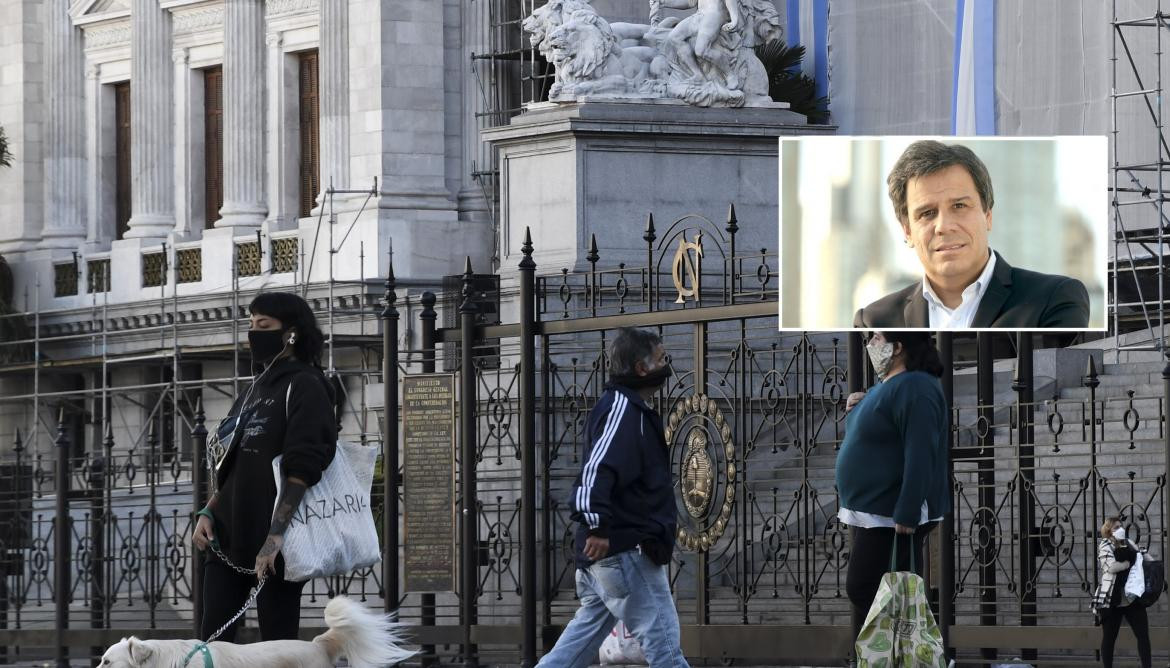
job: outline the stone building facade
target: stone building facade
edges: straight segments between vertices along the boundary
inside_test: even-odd
[[[12,307],[45,337],[38,352],[41,361],[156,356],[102,370],[103,363],[81,364],[70,373],[10,369],[0,380],[0,449],[10,449],[18,429],[47,446],[53,437],[40,425],[52,410],[33,393],[88,390],[76,438],[97,448],[105,411],[119,412],[117,396],[96,402],[98,389],[169,383],[168,378],[235,378],[249,373],[230,355],[192,361],[190,348],[235,346],[244,335],[247,301],[260,289],[303,289],[340,337],[351,321],[367,335],[375,330],[379,295],[393,245],[395,271],[402,282],[438,290],[442,276],[461,272],[467,255],[478,269],[490,270],[493,247],[491,191],[472,174],[486,159],[477,130],[484,98],[471,63],[487,17],[463,0],[12,0],[0,8],[0,125],[6,129],[15,164],[0,171],[0,253],[14,273]],[[131,415],[114,425],[117,443],[140,442],[156,402],[140,398],[124,405]],[[227,409],[222,397],[204,396],[209,419]],[[190,420],[191,401],[174,401]],[[353,362],[339,351],[337,367]]]
[[[142,300],[141,255],[153,249],[200,249],[203,280],[180,284],[179,297],[222,289],[233,239],[277,239],[315,230],[326,188],[375,191],[334,266],[335,278],[358,278],[356,239],[365,244],[365,277],[385,274],[387,240],[395,238],[399,274],[438,276],[460,270],[464,254],[483,260],[492,239],[483,188],[472,179],[471,161],[480,157],[471,104],[478,94],[468,62],[473,42],[459,38],[471,8],[456,0],[212,0],[53,0],[5,2],[5,74],[0,85],[0,120],[12,141],[16,164],[0,176],[8,193],[0,213],[0,250],[16,268],[18,295],[40,275],[40,309],[88,305],[87,270],[92,260],[111,258],[110,303]],[[72,259],[76,251],[81,288],[76,295],[54,294],[51,265]],[[351,221],[365,197],[336,196],[326,212]]]

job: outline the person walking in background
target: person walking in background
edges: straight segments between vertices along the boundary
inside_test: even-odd
[[[845,432],[836,463],[836,480],[839,497],[839,521],[851,527],[851,547],[845,588],[852,605],[853,638],[857,638],[884,574],[889,570],[891,551],[896,537],[908,537],[899,541],[898,570],[909,570],[912,548],[914,570],[921,575],[924,561],[922,549],[926,536],[950,509],[947,408],[939,378],[944,370],[929,332],[874,332],[866,347],[879,382],[867,393],[854,393],[847,398]]]
[[[610,379],[588,419],[584,466],[574,486],[571,503],[573,519],[577,522],[575,587],[581,606],[550,652],[537,665],[546,668],[583,668],[597,662],[599,648],[619,618],[640,643],[651,668],[690,668],[681,651],[679,621],[670,589],[667,566],[673,552],[677,518],[669,458],[662,420],[648,403],[672,374],[659,335],[648,331],[629,328],[619,330],[610,350]]]
[[[1097,554],[1102,577],[1093,599],[1093,609],[1099,617],[1102,630],[1101,657],[1104,668],[1112,668],[1115,644],[1123,619],[1128,622],[1136,637],[1142,668],[1151,668],[1151,646],[1147,613],[1141,600],[1130,600],[1125,593],[1125,584],[1139,551],[1136,545],[1127,539],[1125,529],[1118,517],[1108,517],[1100,528],[1101,539]]]
[[[334,456],[338,432],[334,390],[319,368],[324,337],[308,304],[294,293],[271,292],[259,294],[250,304],[251,324],[248,336],[253,365],[263,365],[248,391],[234,402],[227,419],[232,425],[215,468],[216,492],[206,506],[198,511],[191,542],[200,550],[214,549],[204,568],[202,638],[207,638],[243,605],[257,579],[267,579],[256,600],[261,640],[294,639],[298,637],[301,593],[305,583],[284,581],[283,535],[308,488],[317,483]],[[272,469],[273,458],[282,454],[282,483],[279,504]],[[218,639],[233,643],[239,621]],[[256,575],[243,574],[239,569],[254,569]]]

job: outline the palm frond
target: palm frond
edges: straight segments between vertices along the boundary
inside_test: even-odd
[[[770,77],[778,72],[791,70],[799,66],[805,55],[807,49],[802,45],[797,45],[790,47],[780,40],[773,40],[757,48],[757,56],[764,65]]]
[[[5,132],[2,126],[0,126],[0,166],[7,167],[11,165],[12,156],[8,148],[8,140]]]
[[[816,88],[814,80],[800,72],[799,66],[807,52],[803,45],[795,45],[789,46],[779,40],[773,40],[755,48],[756,55],[764,66],[769,78],[769,96],[775,101],[789,103],[792,110],[805,115],[811,124],[823,124],[829,122],[828,97],[816,97]]]

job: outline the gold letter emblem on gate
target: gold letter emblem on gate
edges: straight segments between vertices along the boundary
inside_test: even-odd
[[[700,286],[700,278],[698,268],[698,259],[702,258],[703,252],[701,240],[702,232],[697,232],[693,242],[686,241],[685,234],[680,237],[680,242],[672,264],[672,279],[678,294],[675,304],[685,304],[685,297],[693,297],[697,302]],[[686,288],[686,280],[689,276],[691,287]],[[695,251],[696,257],[692,259],[691,250]]]

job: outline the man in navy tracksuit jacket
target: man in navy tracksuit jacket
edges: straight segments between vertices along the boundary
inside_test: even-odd
[[[681,652],[678,616],[670,591],[667,568],[673,549],[677,520],[669,457],[661,418],[647,403],[672,374],[659,336],[651,332],[629,328],[620,330],[610,350],[610,380],[588,419],[584,466],[574,486],[571,501],[573,519],[579,523],[576,534],[576,587],[581,606],[552,649],[537,665],[552,668],[583,668],[597,661],[598,649],[619,618],[640,643],[651,668],[690,668]]]

